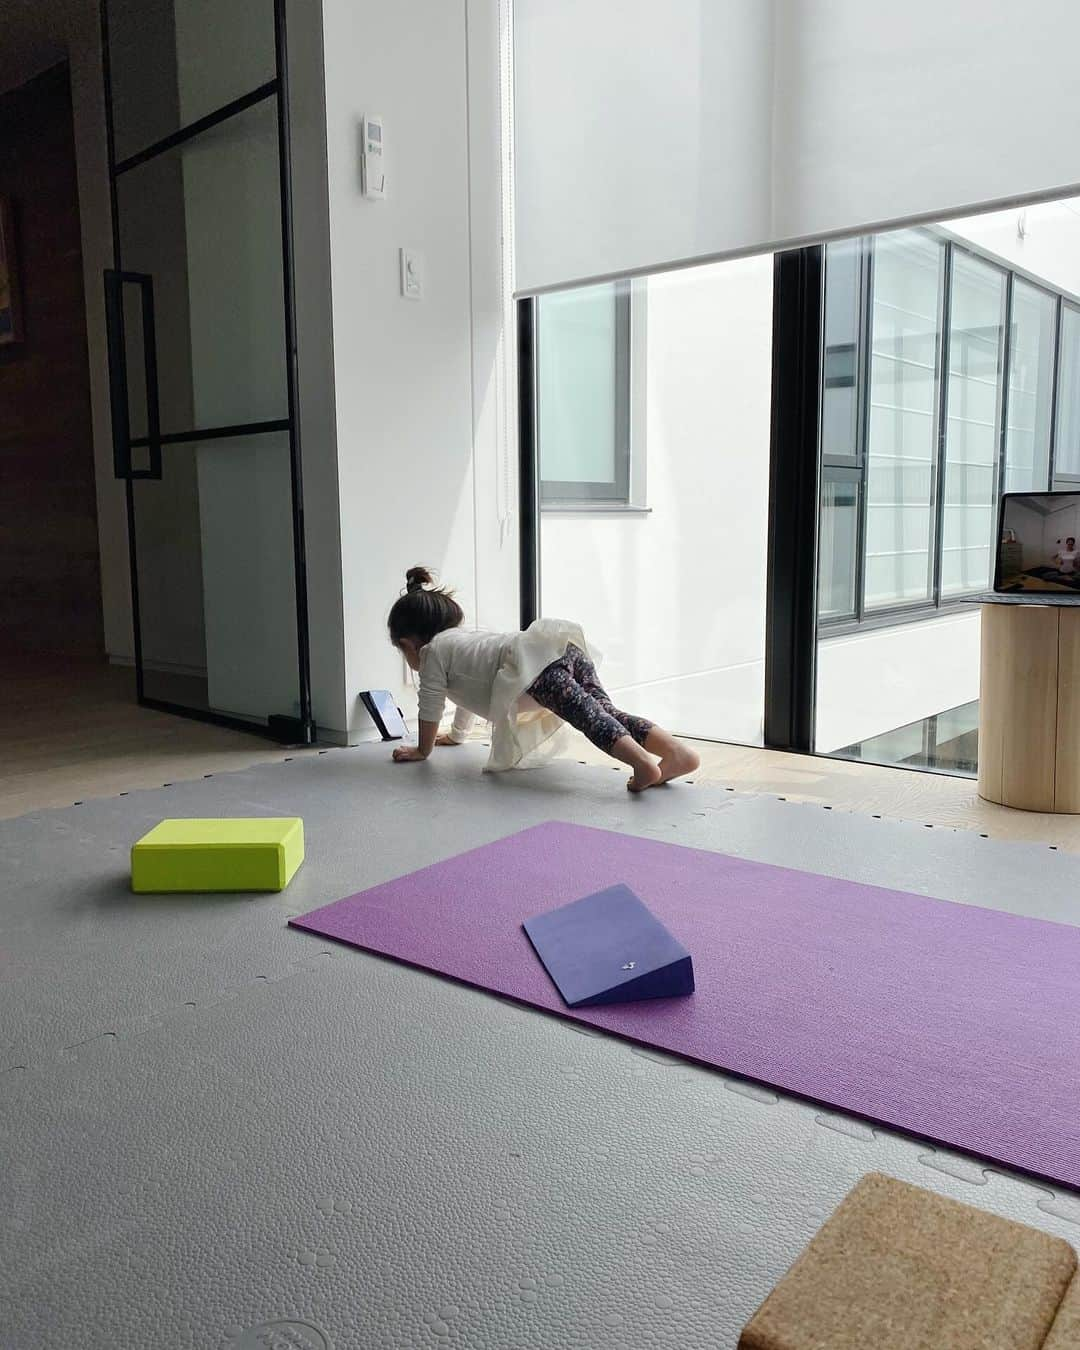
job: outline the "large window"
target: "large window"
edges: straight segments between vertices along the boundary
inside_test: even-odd
[[[1080,308],[1032,280],[936,229],[922,227],[831,244],[824,249],[825,265],[820,439],[821,475],[819,534],[818,619],[825,627],[891,623],[969,599],[987,589],[992,580],[997,510],[1001,492],[1046,489],[1052,470],[1057,483],[1080,480]],[[1054,436],[1055,370],[1060,369]],[[1060,322],[1060,358],[1055,359]]]
[[[1062,306],[1060,337],[1060,380],[1058,398],[1058,421],[1055,436],[1055,486],[1070,486],[1080,478],[1080,310],[1069,303]]]
[[[1002,367],[1006,290],[1006,273],[955,247],[952,256],[949,312],[941,555],[939,587],[942,598],[985,590],[992,580],[992,542],[995,531],[1003,399]]]
[[[630,500],[631,377],[630,366],[630,288],[627,282],[586,287],[542,297],[538,303],[537,359],[538,363],[537,416],[542,503],[549,506],[626,505]]]
[[[828,619],[851,619],[856,613],[861,579],[859,532],[863,486],[861,416],[863,298],[865,294],[863,279],[869,253],[860,239],[837,244],[828,251],[828,284],[825,295],[821,419],[822,489],[819,546],[820,551],[819,616]]]
[[[1037,490],[1048,483],[1052,416],[1056,303],[1055,296],[1019,278],[1014,278],[1012,289],[1004,492]]]
[[[525,483],[543,486],[524,506],[522,617],[567,616],[579,620],[604,657],[603,678],[622,703],[684,733],[968,772],[973,764],[980,639],[979,596],[990,586],[1000,494],[1080,482],[1080,213],[1070,208],[1030,219],[1012,210],[942,225],[913,227],[547,295],[521,305],[521,387],[530,393],[521,446]],[[718,599],[702,604],[709,579],[719,579]],[[647,507],[640,479],[648,462]]]
[[[578,621],[600,657],[601,678],[619,707],[639,712],[679,733],[757,744],[763,739],[767,556],[773,357],[774,258],[767,255],[663,272],[624,283],[621,294],[631,300],[630,389],[622,382],[617,289],[594,286],[530,302],[532,362],[521,378],[533,382],[544,498],[536,526],[537,614]],[[616,498],[613,438],[630,411],[629,502],[625,475]],[[647,506],[642,479],[648,466]]]
[[[938,240],[921,232],[905,231],[876,240],[873,252],[869,430],[867,450],[864,608],[874,610],[927,601],[932,596],[934,576],[934,473],[936,457],[936,401],[939,321],[944,249]]]

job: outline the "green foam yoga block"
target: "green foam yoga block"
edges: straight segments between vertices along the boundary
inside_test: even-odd
[[[280,891],[287,885],[304,859],[303,821],[299,818],[257,818],[249,819],[165,819],[131,847],[132,890],[138,893],[194,892]]]

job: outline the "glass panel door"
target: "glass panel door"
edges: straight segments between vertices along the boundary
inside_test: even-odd
[[[121,164],[197,121],[271,83],[276,77],[274,0],[107,0],[108,38],[107,51],[110,67],[111,105],[116,161]]]
[[[275,51],[282,48],[280,7],[269,0],[139,0],[105,0],[116,269],[107,279],[115,454],[118,474],[127,479],[135,612],[135,643],[140,699],[155,705],[303,739],[313,736],[308,687],[303,555],[296,490],[299,480],[290,343],[288,224],[281,197],[283,132]]]

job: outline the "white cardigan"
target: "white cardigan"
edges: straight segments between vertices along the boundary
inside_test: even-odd
[[[534,756],[542,745],[551,753],[556,747],[551,740],[565,725],[557,715],[537,705],[525,692],[546,667],[563,656],[569,643],[589,651],[580,626],[561,620],[543,619],[535,621],[524,633],[490,633],[456,628],[443,631],[424,646],[420,656],[419,718],[429,722],[440,722],[448,699],[457,706],[450,738],[462,741],[476,716],[492,723],[491,753],[485,769],[495,772],[511,768]]]

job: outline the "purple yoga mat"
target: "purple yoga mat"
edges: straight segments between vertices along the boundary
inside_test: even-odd
[[[1056,1181],[1080,1186],[1080,929],[570,824],[549,822],[313,911],[292,924],[448,976],[673,1054],[714,1066]],[[570,1011],[565,1007],[521,928],[523,919],[624,881],[692,953],[698,990],[690,997]]]

